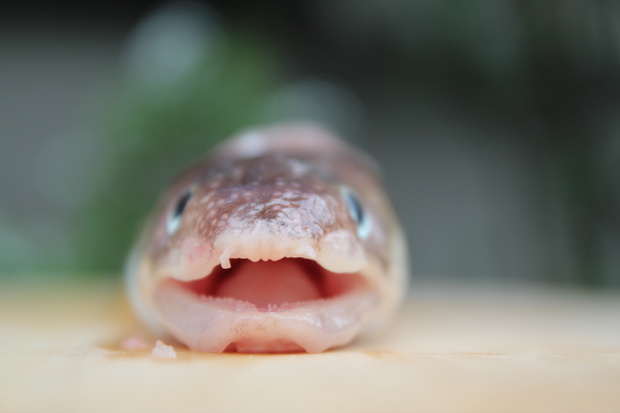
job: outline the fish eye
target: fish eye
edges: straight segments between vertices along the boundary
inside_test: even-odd
[[[177,201],[174,207],[170,212],[168,216],[167,225],[168,233],[171,234],[175,233],[178,229],[185,209],[189,201],[194,193],[194,189],[188,189]]]
[[[360,239],[366,239],[370,235],[371,225],[370,215],[366,214],[358,199],[348,187],[344,187],[340,190],[348,208],[349,214],[352,219],[356,224],[357,228],[357,234]]]

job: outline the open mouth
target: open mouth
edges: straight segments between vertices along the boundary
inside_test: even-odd
[[[247,259],[233,259],[228,269],[217,266],[206,277],[192,281],[181,281],[170,278],[159,284],[155,292],[155,305],[159,312],[161,320],[170,332],[193,349],[210,352],[230,351],[260,353],[271,352],[318,352],[348,342],[360,329],[367,310],[373,308],[377,300],[376,294],[364,277],[359,273],[333,273],[312,260],[300,258],[284,258],[276,261],[251,261]]]
[[[255,306],[258,311],[281,311],[309,301],[332,298],[353,290],[364,283],[364,279],[357,274],[337,274],[325,269],[312,260],[297,258],[286,258],[276,261],[262,261],[254,262],[244,259],[231,259],[231,268],[225,269],[218,267],[207,277],[198,280],[187,282],[178,281],[185,288],[200,296],[225,298],[229,298],[243,301]]]

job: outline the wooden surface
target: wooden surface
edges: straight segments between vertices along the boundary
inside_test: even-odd
[[[386,412],[620,412],[620,295],[509,287],[495,288],[440,286],[417,286],[399,316],[380,334],[344,348],[315,355],[300,354],[282,355],[199,354],[175,345],[178,356],[176,360],[157,359],[150,356],[154,341],[135,323],[116,284],[102,283],[81,284],[61,283],[57,285],[0,285],[0,412]],[[121,350],[120,343],[128,337],[142,337],[150,347],[143,350]]]

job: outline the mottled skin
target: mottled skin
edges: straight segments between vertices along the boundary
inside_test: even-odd
[[[268,230],[276,235],[318,238],[337,229],[342,222],[350,224],[346,218],[348,213],[339,200],[339,194],[327,184],[316,177],[318,170],[309,168],[298,175],[294,174],[295,165],[299,160],[278,154],[269,154],[256,158],[229,160],[217,162],[207,172],[205,179],[209,183],[205,185],[198,184],[194,197],[199,202],[188,207],[185,214],[187,220],[193,222],[192,226],[184,228],[184,232],[175,237],[176,242],[189,235],[208,240],[211,244],[224,231],[235,233],[242,233],[259,224],[264,224]],[[175,245],[168,242],[161,246],[167,248]]]
[[[220,351],[209,340],[224,327],[211,328],[211,321],[199,321],[200,328],[212,329],[197,338],[184,338],[185,332],[179,333],[171,320],[185,320],[175,308],[173,317],[163,313],[162,302],[167,293],[162,287],[170,279],[186,281],[202,279],[215,268],[229,268],[231,258],[276,261],[286,257],[296,257],[314,260],[336,277],[339,273],[356,274],[376,299],[368,299],[364,310],[349,317],[359,324],[347,334],[347,341],[363,327],[390,313],[403,296],[407,274],[404,239],[395,216],[377,176],[377,168],[370,158],[319,128],[308,125],[284,125],[247,133],[222,145],[209,157],[180,176],[165,194],[160,205],[143,234],[128,267],[128,282],[134,303],[143,317],[153,325],[176,336],[193,348],[208,351]],[[279,340],[275,333],[266,338],[250,332],[246,341],[252,345],[243,347],[249,351],[290,351],[296,348],[272,344]],[[290,338],[306,351],[318,351],[342,343],[343,337],[323,345],[322,339],[306,338],[305,333],[298,333],[305,338]],[[353,196],[359,203],[370,230],[362,234],[346,198]],[[171,225],[171,215],[179,206],[179,200],[187,195],[188,199],[178,225]],[[252,320],[263,326],[272,313],[252,315]]]

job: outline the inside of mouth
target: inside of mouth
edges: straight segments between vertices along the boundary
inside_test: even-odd
[[[250,303],[260,311],[279,311],[287,309],[290,305],[302,302],[309,302],[333,298],[351,291],[363,283],[362,277],[356,273],[334,273],[325,269],[315,262],[311,260],[299,258],[286,258],[276,261],[261,261],[255,262],[245,259],[231,259],[231,267],[227,269],[218,266],[207,276],[198,280],[187,282],[180,282],[184,287],[199,296],[222,298],[230,298]]]

